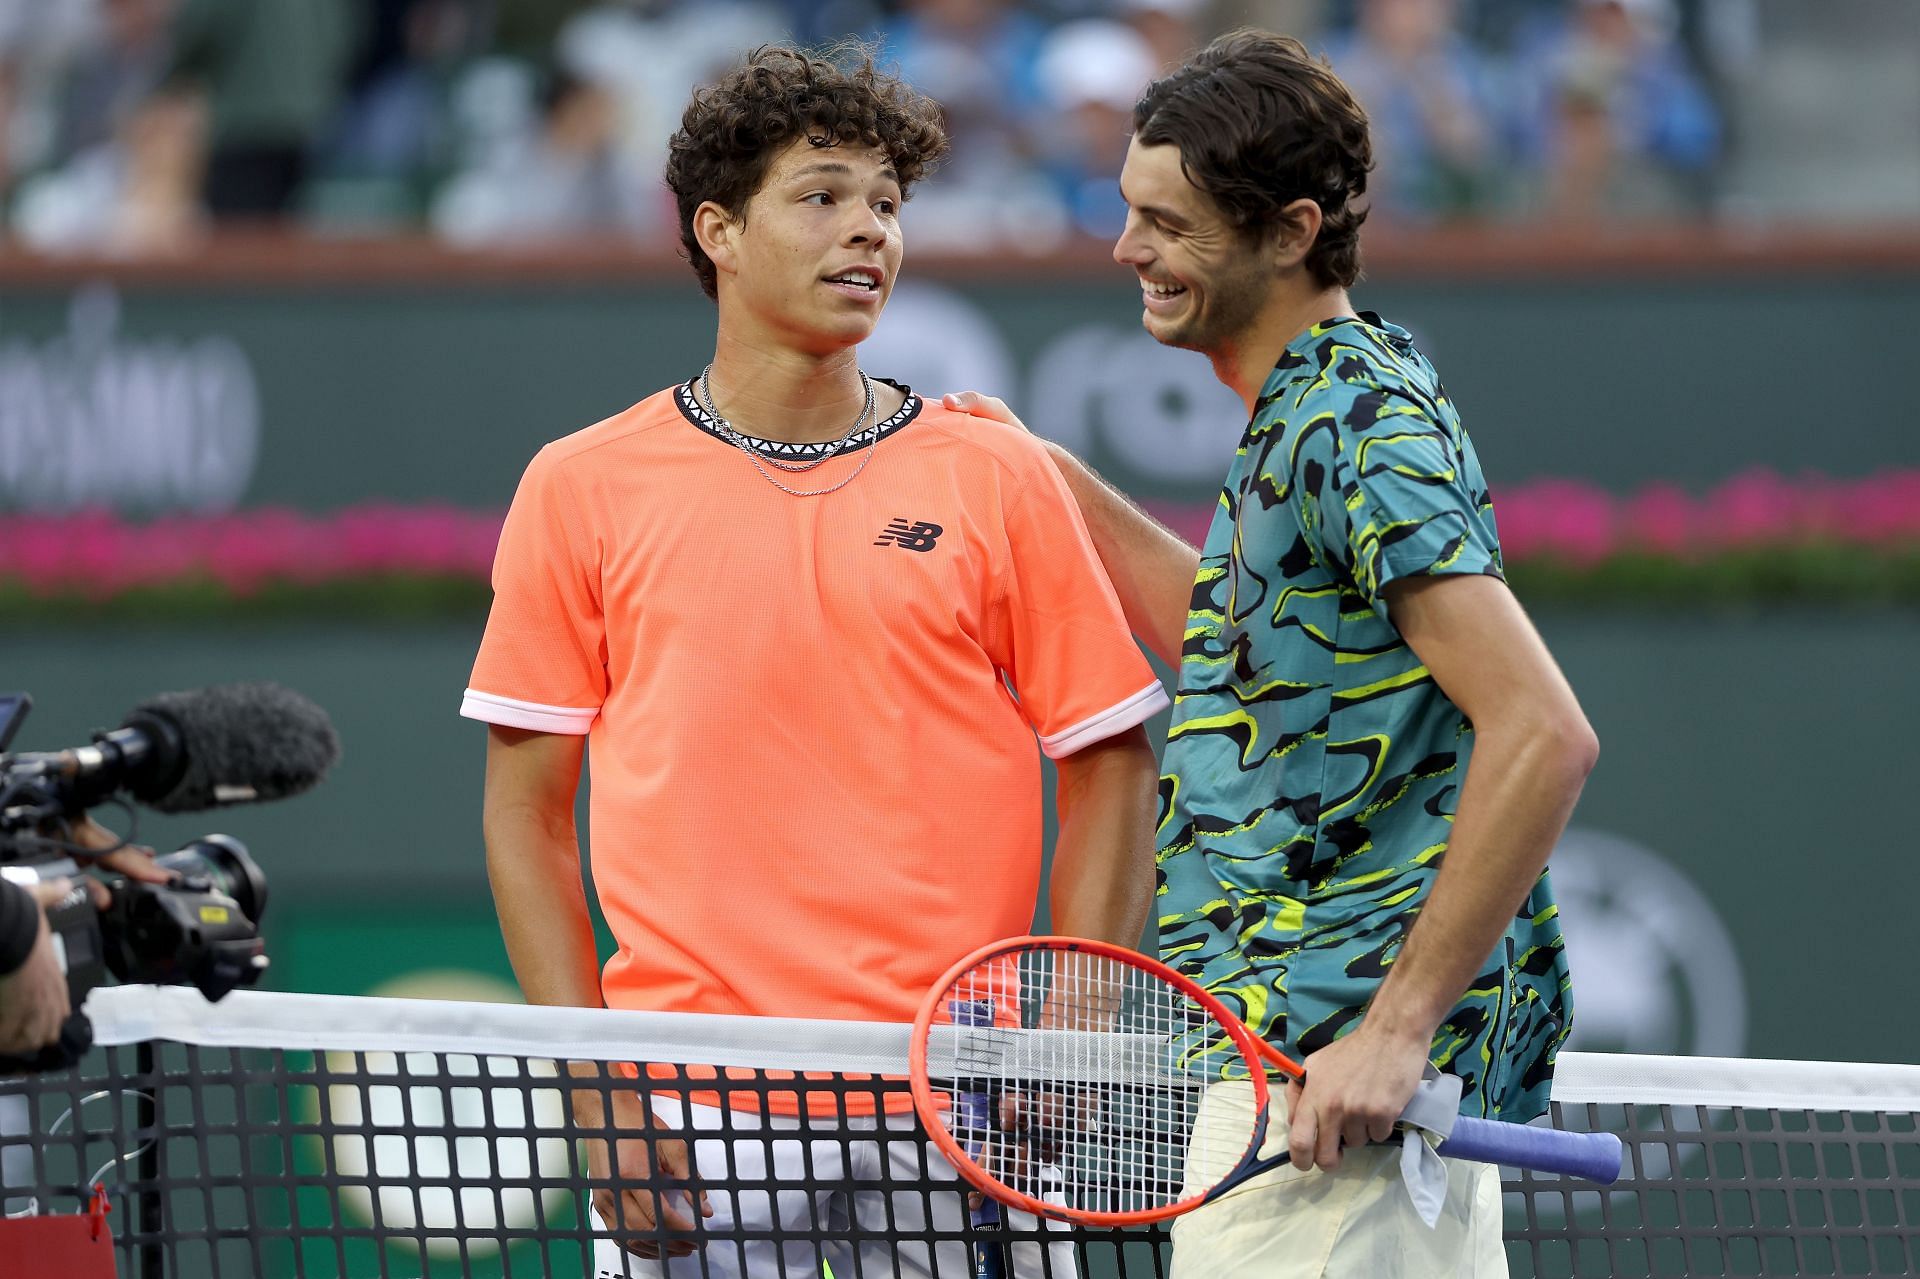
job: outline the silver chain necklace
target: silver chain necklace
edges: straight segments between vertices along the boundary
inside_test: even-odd
[[[838,440],[832,442],[817,456],[808,461],[791,462],[776,458],[766,459],[775,467],[793,474],[813,469],[843,450],[868,416],[874,411],[876,394],[871,380],[862,371],[861,376],[865,393],[863,408],[852,424]],[[712,365],[708,365],[698,380],[696,388],[699,403],[705,412],[713,418],[729,441],[751,452],[751,440],[735,428],[717,412],[710,394],[710,376]]]
[[[767,464],[790,474],[810,471],[844,450],[860,431],[863,424],[875,413],[876,395],[873,383],[864,372],[860,373],[865,392],[864,404],[859,414],[844,434],[811,460],[790,462],[775,458],[763,458],[753,442],[717,412],[710,394],[710,363],[695,382],[696,402],[712,420],[723,438],[745,454],[764,479],[783,492],[796,497],[822,496],[836,491],[858,477],[871,460],[872,452],[877,451],[877,434],[872,446],[856,468],[836,484],[817,490],[802,490],[789,487],[767,469]]]

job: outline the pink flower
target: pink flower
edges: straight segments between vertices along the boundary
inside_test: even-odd
[[[1697,518],[1693,502],[1676,486],[1665,483],[1654,483],[1643,489],[1625,504],[1621,517],[1626,537],[1644,551],[1681,558],[1691,558],[1699,552]]]
[[[1744,472],[1714,489],[1705,500],[1702,534],[1709,543],[1726,550],[1789,541],[1798,524],[1802,495],[1799,489],[1769,470],[1757,469]]]
[[[1612,498],[1603,491],[1582,482],[1548,479],[1494,494],[1494,507],[1504,554],[1508,559],[1519,560],[1535,555],[1551,555],[1579,565],[1590,565],[1606,558],[1616,550],[1619,523]]]
[[[1867,478],[1854,485],[1838,518],[1839,530],[1850,540],[1870,544],[1880,542],[1920,542],[1920,470],[1887,472]]]

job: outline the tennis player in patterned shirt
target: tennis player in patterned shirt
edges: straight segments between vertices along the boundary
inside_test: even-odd
[[[1505,1275],[1497,1170],[1452,1160],[1443,1216],[1429,1229],[1398,1182],[1397,1147],[1381,1145],[1430,1063],[1460,1080],[1462,1112],[1523,1122],[1544,1112],[1555,1053],[1570,1028],[1569,979],[1545,863],[1597,755],[1597,743],[1568,685],[1503,581],[1494,516],[1476,454],[1433,368],[1403,329],[1350,305],[1370,150],[1366,117],[1339,80],[1292,39],[1246,31],[1222,38],[1145,92],[1120,183],[1130,214],[1114,256],[1139,276],[1147,331],[1162,343],[1203,352],[1251,415],[1201,551],[1156,525],[1064,450],[1052,447],[1138,635],[1180,673],[1160,792],[1158,919],[1162,953],[1308,1070],[1308,1084],[1286,1090],[1292,1165],[1175,1222],[1175,1275],[1192,1279]],[[965,394],[949,404],[1014,421],[1000,402]],[[1209,1103],[1252,1105],[1231,1083],[1210,1090]]]
[[[902,265],[901,203],[946,145],[935,105],[875,70],[772,47],[694,98],[673,141],[667,178],[679,201],[684,249],[719,313],[711,368],[541,450],[520,482],[495,561],[493,605],[461,713],[490,723],[484,819],[489,872],[512,965],[530,1003],[902,1022],[953,959],[1030,926],[1041,873],[1040,753],[1057,760],[1061,820],[1048,890],[1060,929],[1136,944],[1150,904],[1154,756],[1141,726],[1167,699],[1136,643],[1061,476],[1037,442],[865,375],[855,349],[873,330]],[[743,1134],[687,1146],[679,1139],[587,1143],[593,1176],[696,1175],[716,1224],[787,1235],[733,1249],[654,1243],[641,1231],[695,1227],[693,1205],[637,1187],[593,1194],[599,1218],[636,1236],[599,1248],[595,1276],[818,1276],[822,1253],[807,1233],[833,1221],[958,1236],[963,1196],[884,1188],[955,1173],[911,1131],[911,1115],[857,1116],[854,1129],[908,1129],[909,1139],[811,1143],[751,1137],[761,1117],[688,1104],[694,1126]],[[911,1276],[968,1272],[964,1245],[826,1246],[835,1272]],[[581,878],[572,807],[590,738],[592,878],[618,949],[599,970]],[[614,1092],[618,1128],[683,1127],[673,1101]],[[727,1177],[792,1182],[792,1192],[727,1194]],[[579,1089],[575,1109],[589,1131],[604,1122],[596,1094]],[[1013,1275],[1040,1273],[1039,1245],[1014,1247]],[[1049,1244],[1049,1274],[1071,1276],[1071,1246]]]

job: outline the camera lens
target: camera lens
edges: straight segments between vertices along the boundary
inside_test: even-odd
[[[176,851],[156,858],[158,865],[186,876],[204,878],[218,891],[233,899],[247,917],[257,926],[264,911],[268,894],[265,876],[241,842],[229,836],[212,834],[193,841]]]

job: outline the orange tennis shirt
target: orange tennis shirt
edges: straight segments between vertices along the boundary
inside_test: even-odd
[[[1168,701],[1133,640],[1071,496],[1044,450],[1030,436],[908,397],[901,411],[856,436],[851,447],[803,474],[766,469],[793,489],[847,485],[821,497],[795,497],[774,487],[678,386],[544,448],[527,468],[504,527],[494,569],[494,602],[461,714],[537,731],[590,735],[592,880],[618,946],[601,977],[609,1007],[906,1022],[945,967],[979,944],[1028,931],[1039,885],[1042,823],[1039,750],[1058,758],[1145,721]],[[805,459],[821,446],[756,443],[767,459]]]

